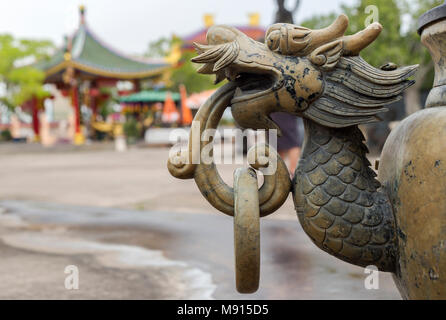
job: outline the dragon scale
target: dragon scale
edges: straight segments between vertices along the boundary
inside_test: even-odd
[[[295,174],[294,198],[297,214],[304,230],[318,247],[345,261],[361,266],[376,265],[381,271],[394,271],[396,258],[396,250],[394,229],[395,223],[392,209],[387,196],[380,188],[380,183],[375,179],[376,174],[370,167],[370,163],[366,157],[367,149],[363,142],[364,138],[361,132],[357,126],[335,129],[322,126],[310,120],[304,120],[306,133],[302,156]]]

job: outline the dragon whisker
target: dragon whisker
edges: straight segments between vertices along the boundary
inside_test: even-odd
[[[199,63],[203,63],[206,65],[200,69],[200,73],[210,73],[210,64],[214,64],[212,71],[215,72],[224,68],[228,66],[234,62],[238,55],[240,50],[239,45],[237,41],[232,41],[227,43],[215,45],[204,45],[193,43],[199,55],[193,58],[191,62]]]

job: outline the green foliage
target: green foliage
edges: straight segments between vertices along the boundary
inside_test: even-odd
[[[129,143],[133,143],[140,137],[140,133],[141,133],[139,125],[137,121],[134,117],[128,117],[126,122],[124,123],[123,127],[124,133]]]
[[[376,41],[362,51],[361,55],[371,64],[378,67],[387,62],[393,62],[398,65],[411,64],[408,60],[409,55],[407,51],[405,36],[400,33],[401,29],[401,19],[402,13],[395,0],[360,0],[352,7],[343,6],[343,10],[349,18],[349,27],[346,33],[352,34],[360,31],[365,28],[365,24],[366,18],[371,14],[365,12],[365,8],[370,5],[375,5],[378,9],[379,18],[378,22],[383,26],[383,30]]]
[[[174,43],[181,40],[173,36],[171,40],[165,37],[160,38],[160,39],[150,42],[148,46],[148,49],[144,55],[147,57],[154,58],[162,58],[168,55]]]
[[[191,62],[191,59],[197,54],[192,51],[185,51],[182,55],[180,66],[174,69],[171,76],[172,85],[172,89],[177,90],[180,84],[184,84],[186,88],[189,93],[197,92],[201,92],[205,90],[214,89],[220,85],[214,85],[214,75],[205,75],[197,73],[198,65]]]
[[[407,16],[408,20],[408,29],[404,35],[408,43],[407,45],[406,45],[409,51],[405,54],[408,55],[407,61],[413,61],[422,65],[426,65],[431,62],[431,57],[426,48],[421,44],[420,37],[417,32],[418,23],[418,19],[422,14],[431,9],[443,3],[443,0],[418,0],[414,1],[406,0],[399,0],[398,2],[400,6],[402,14]],[[414,55],[418,55],[418,61],[417,57],[413,57]]]
[[[18,66],[29,60],[35,60],[44,58],[48,56],[53,45],[49,41],[27,40],[19,40],[15,39],[10,35],[0,35],[0,82],[4,83],[7,91],[5,96],[0,99],[2,103],[11,108],[21,104],[34,96],[41,98],[48,95],[43,88],[42,84],[45,76],[43,72],[31,66]]]
[[[355,33],[365,27],[364,22],[369,14],[365,13],[365,8],[370,5],[375,5],[379,11],[379,21],[383,26],[383,30],[377,40],[362,52],[362,56],[372,64],[378,66],[388,62],[393,62],[399,65],[419,64],[423,65],[430,62],[430,57],[426,48],[421,44],[419,35],[417,33],[417,21],[419,16],[424,12],[442,3],[442,1],[436,0],[419,0],[415,1],[401,0],[359,0],[355,6],[351,7],[343,6],[343,11],[350,17],[350,23],[348,32]],[[403,16],[405,24],[403,29]]]
[[[12,140],[12,136],[9,130],[4,130],[0,132],[0,141],[8,141]]]
[[[100,97],[97,101],[98,105],[98,112],[101,116],[103,120],[106,120],[108,116],[114,112],[114,108],[113,110],[114,105],[119,103],[119,95],[116,89],[117,88],[103,87],[101,89],[100,87],[100,92],[101,96]]]
[[[177,66],[174,66],[169,75],[169,83],[167,83],[167,88],[177,91],[180,85],[184,84],[188,92],[189,93],[200,92],[211,89],[217,88],[220,85],[214,85],[214,80],[215,76],[199,74],[197,72],[199,65],[192,63],[191,60],[197,54],[193,51],[182,51],[180,60]],[[176,45],[181,47],[182,43],[181,39],[177,37],[172,37],[171,39],[163,38],[150,43],[148,50],[145,55],[146,57],[162,58],[168,56]]]
[[[314,15],[311,17],[301,22],[297,22],[298,25],[301,25],[310,29],[321,29],[326,27],[329,25],[337,18],[338,14],[333,12],[328,14],[322,15]]]
[[[34,68],[30,67],[21,67],[23,68],[14,69],[9,73],[8,78],[8,82],[10,90],[14,90],[12,95],[8,99],[9,105],[15,106],[20,105],[34,96],[38,98],[43,98],[48,96],[49,94],[43,89],[42,84],[44,80],[45,76],[43,72]]]
[[[346,34],[352,34],[360,31],[365,28],[365,22],[370,13],[365,10],[368,6],[372,5],[377,7],[379,16],[378,21],[384,28],[377,40],[361,52],[361,56],[372,65],[378,67],[388,62],[393,62],[400,66],[405,65],[419,64],[418,80],[419,84],[427,83],[429,87],[432,82],[432,69],[431,58],[426,48],[421,44],[420,37],[417,33],[417,21],[420,15],[434,7],[440,5],[444,1],[438,0],[358,0],[351,6],[341,5],[341,12],[345,13],[349,18],[349,27]],[[301,24],[313,29],[326,27],[333,21],[337,15],[336,13],[331,13],[327,15],[315,16],[303,22]]]

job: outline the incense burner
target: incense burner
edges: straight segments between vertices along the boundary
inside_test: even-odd
[[[257,190],[255,169],[260,171],[263,167],[255,161],[251,169],[240,169],[236,172],[234,189],[224,183],[213,164],[194,163],[193,158],[200,159],[199,151],[190,144],[188,152],[169,158],[168,169],[177,178],[194,178],[203,196],[217,209],[234,217],[235,229],[237,288],[241,292],[254,292],[258,287],[258,219],[277,210],[292,191],[298,218],[304,230],[317,247],[342,260],[363,267],[374,265],[381,271],[392,273],[403,298],[446,298],[445,250],[446,228],[446,154],[444,146],[446,139],[446,109],[442,107],[421,111],[404,120],[391,134],[382,152],[378,178],[366,156],[368,151],[358,125],[380,121],[379,114],[387,111],[386,106],[400,99],[405,89],[414,83],[409,79],[416,71],[418,66],[395,67],[379,69],[372,66],[359,56],[360,51],[374,41],[382,30],[380,23],[373,23],[357,34],[345,36],[349,18],[341,14],[332,25],[322,30],[313,30],[289,24],[275,24],[267,30],[264,44],[254,41],[236,29],[228,26],[214,26],[208,30],[207,45],[196,45],[199,55],[192,60],[203,65],[197,72],[216,75],[216,81],[229,80],[200,109],[195,119],[200,125],[199,133],[193,126],[191,134],[201,134],[205,129],[216,128],[225,108],[230,107],[234,118],[240,127],[254,129],[280,129],[268,116],[274,112],[285,112],[304,118],[305,137],[302,155],[292,182],[284,163],[270,146],[262,146],[269,159],[263,166],[277,158],[275,173],[266,174],[262,187]],[[444,29],[431,26],[423,30],[423,42],[432,47],[437,33]],[[438,59],[437,70],[442,67],[442,59]],[[257,146],[251,151],[256,153],[261,146]],[[201,148],[205,147],[209,142],[201,142]],[[441,101],[434,106],[443,105]]]

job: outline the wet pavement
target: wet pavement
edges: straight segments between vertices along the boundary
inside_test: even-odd
[[[169,175],[166,166],[169,148],[131,148],[126,152],[115,152],[109,144],[99,144],[78,148],[63,146],[47,149],[31,144],[17,146],[0,143],[0,299],[34,298],[39,299],[188,299],[192,298],[243,299],[401,299],[389,274],[380,273],[380,290],[366,290],[364,286],[365,273],[363,269],[343,262],[318,249],[303,232],[297,220],[292,200],[288,199],[277,212],[261,220],[261,279],[259,291],[252,295],[240,295],[235,291],[232,219],[216,211],[203,198],[193,180],[178,180]],[[64,288],[65,268],[70,264],[79,268],[80,290],[68,290]],[[232,184],[234,169],[241,165],[217,165],[222,177],[228,184]]]
[[[213,213],[207,214],[179,213],[67,205],[22,201],[1,201],[0,228],[0,298],[74,299],[78,298],[111,299],[188,299],[192,298],[239,299],[401,299],[389,274],[380,273],[378,290],[366,290],[364,284],[366,276],[363,269],[343,262],[319,250],[304,233],[297,220],[264,218],[261,223],[261,278],[260,289],[253,295],[242,295],[235,292],[232,218]],[[80,290],[68,290],[64,288],[64,269],[68,264],[79,267]]]

